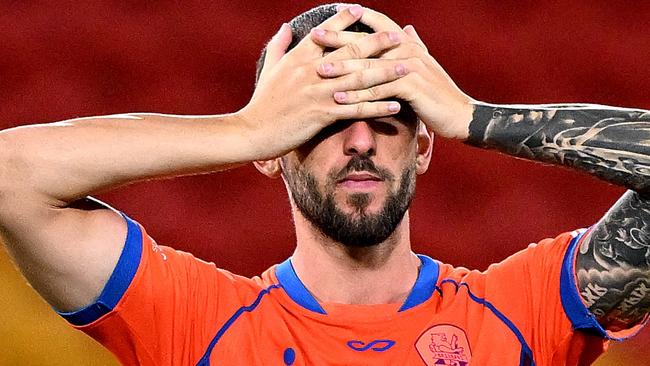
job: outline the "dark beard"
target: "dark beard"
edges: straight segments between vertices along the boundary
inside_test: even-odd
[[[379,213],[372,215],[365,212],[373,196],[368,193],[357,193],[349,195],[347,202],[356,209],[355,214],[351,215],[346,214],[337,207],[334,198],[334,191],[337,181],[353,171],[366,171],[377,175],[389,184],[394,181],[394,176],[386,170],[377,168],[369,158],[358,156],[354,156],[342,171],[336,174],[329,174],[325,185],[326,191],[325,197],[320,193],[316,180],[312,174],[299,167],[290,167],[285,160],[285,176],[294,202],[305,218],[326,236],[348,247],[367,247],[376,245],[386,240],[394,231],[404,216],[414,195],[415,187],[415,163],[408,166],[402,173],[399,186],[396,192],[389,192],[384,205]]]

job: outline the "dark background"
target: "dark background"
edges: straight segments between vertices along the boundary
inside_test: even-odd
[[[0,128],[87,116],[126,112],[155,112],[181,114],[216,114],[236,111],[246,104],[253,91],[255,62],[263,45],[277,30],[281,23],[321,2],[309,1],[122,1],[76,2],[7,1],[0,3]],[[405,2],[369,1],[362,3],[387,14],[402,25],[413,24],[433,55],[465,92],[482,101],[498,103],[588,102],[650,109],[650,34],[647,21],[650,9],[648,2],[596,1],[420,1]],[[624,191],[577,172],[511,158],[437,138],[430,172],[420,178],[411,214],[414,250],[451,264],[483,269],[535,241],[594,223]],[[250,166],[215,174],[136,184],[99,196],[141,222],[160,244],[175,246],[237,273],[252,276],[291,255],[295,240],[287,197],[281,180],[268,180]],[[0,323],[0,333],[13,331]],[[622,364],[619,358],[606,365]]]

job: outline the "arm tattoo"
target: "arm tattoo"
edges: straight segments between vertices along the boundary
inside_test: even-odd
[[[582,298],[603,327],[614,331],[628,328],[642,320],[650,311],[650,111],[627,109],[595,105],[508,106],[476,104],[467,143],[480,147],[494,148],[515,156],[563,165],[581,170],[607,181],[630,189],[591,230],[581,244],[576,263],[577,282]]]
[[[595,105],[547,105],[511,106],[476,104],[472,121],[469,127],[469,137],[467,143],[475,146],[493,148],[515,156],[573,167],[587,172],[609,182],[639,191],[650,191],[650,111],[636,110]]]
[[[650,310],[650,196],[645,196],[633,191],[628,191],[619,200],[587,235],[580,247],[576,262],[578,288],[586,304],[602,325],[613,331],[627,328],[641,321]]]

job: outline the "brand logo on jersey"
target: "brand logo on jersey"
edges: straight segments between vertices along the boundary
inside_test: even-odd
[[[431,366],[441,365],[460,366],[467,366],[471,359],[471,353],[468,340],[464,331],[456,326],[450,325],[436,325],[425,331],[418,339],[415,345],[418,352],[426,365]]]
[[[387,350],[393,346],[396,342],[392,340],[374,340],[367,344],[361,341],[357,340],[352,340],[347,342],[347,345],[351,348],[356,351],[361,351],[359,352],[370,350],[378,352],[382,352]]]
[[[152,251],[161,255],[161,256],[164,262],[165,261],[167,260],[167,256],[165,254],[155,241],[156,240],[152,240]]]

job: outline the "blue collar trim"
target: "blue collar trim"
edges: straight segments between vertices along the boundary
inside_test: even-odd
[[[291,299],[302,307],[320,314],[326,314],[324,309],[307,289],[298,277],[289,258],[276,267],[276,276],[279,282]],[[438,263],[429,257],[422,255],[417,255],[422,264],[416,282],[407,298],[398,311],[401,312],[407,310],[425,302],[432,296],[435,289],[439,274],[439,267]]]
[[[398,312],[401,312],[407,310],[423,303],[429,299],[435,290],[439,274],[439,264],[428,256],[418,254],[418,258],[420,259],[422,264],[416,281],[410,293]]]
[[[289,258],[277,266],[276,271],[276,276],[279,282],[291,299],[298,304],[307,309],[322,314],[326,314],[325,310],[320,305],[318,302],[306,288],[297,276]]]

